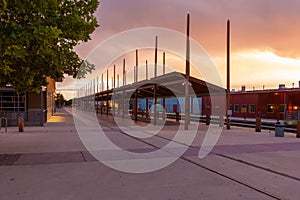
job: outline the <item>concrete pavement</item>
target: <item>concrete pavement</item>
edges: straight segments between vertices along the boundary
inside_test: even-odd
[[[0,199],[11,200],[18,199],[23,200],[46,199],[76,199],[80,200],[91,199],[131,199],[248,199],[298,199],[300,193],[298,189],[300,185],[300,173],[298,169],[300,165],[300,140],[290,133],[283,138],[276,138],[273,132],[256,133],[250,129],[242,129],[234,127],[230,130],[224,130],[217,144],[211,153],[203,159],[198,159],[198,152],[204,137],[205,125],[201,125],[200,129],[190,149],[184,153],[183,158],[160,170],[151,173],[135,174],[120,172],[105,166],[92,157],[81,142],[76,130],[72,117],[68,112],[61,110],[43,127],[25,127],[25,133],[18,133],[16,127],[9,127],[8,133],[0,132]],[[137,152],[154,147],[121,134],[108,126],[104,129],[117,144],[128,150],[133,150]],[[173,138],[172,132],[173,126],[169,126],[158,135],[163,138]],[[162,146],[167,142],[153,137],[146,140],[151,144]],[[103,120],[110,121],[110,117]]]

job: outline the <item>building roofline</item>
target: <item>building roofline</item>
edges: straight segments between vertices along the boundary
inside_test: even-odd
[[[249,94],[266,93],[276,93],[291,92],[291,91],[294,92],[300,92],[300,88],[282,88],[280,89],[270,89],[260,90],[256,90],[240,91],[242,90],[236,91],[231,91],[230,93],[234,95],[235,94]]]

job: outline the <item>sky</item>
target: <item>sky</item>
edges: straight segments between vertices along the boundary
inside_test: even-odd
[[[231,26],[231,88],[238,90],[245,84],[247,90],[267,88],[277,88],[279,84],[284,84],[288,87],[292,87],[293,82],[296,88],[300,79],[300,43],[299,39],[300,31],[300,26],[296,25],[300,22],[300,16],[299,12],[300,4],[299,0],[189,0],[101,0],[100,5],[95,14],[100,25],[91,36],[92,39],[88,42],[79,44],[74,50],[84,59],[88,57],[90,53],[98,44],[107,40],[116,34],[136,28],[151,27],[158,27],[170,29],[184,33],[186,32],[186,14],[190,12],[191,20],[190,37],[201,45],[215,64],[222,80],[225,86],[226,80],[226,21],[230,18]],[[72,88],[74,80],[68,77],[62,82],[57,84],[57,91],[63,93],[67,99],[73,98],[71,93],[63,90]],[[172,60],[170,54],[166,61]],[[149,55],[149,60],[153,58]],[[121,62],[117,60],[114,62]]]

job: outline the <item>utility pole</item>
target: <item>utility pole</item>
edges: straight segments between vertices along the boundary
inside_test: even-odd
[[[230,110],[230,21],[228,18],[227,23],[227,97],[226,114],[226,128],[229,129],[230,129],[230,122],[229,115],[228,111]]]
[[[190,40],[189,36],[190,32],[189,33],[190,19],[190,15],[188,12],[187,17],[187,24],[186,41],[186,64],[185,83],[184,88],[185,86],[185,119],[184,130],[188,130],[188,127],[190,119],[190,104],[189,91],[189,87],[190,69]]]
[[[158,36],[156,36],[155,39],[155,60],[154,73],[154,77],[157,77],[157,54],[158,40]]]

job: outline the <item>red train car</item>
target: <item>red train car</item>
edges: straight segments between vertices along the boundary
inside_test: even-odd
[[[270,119],[300,119],[300,88],[286,88],[282,86],[277,89],[263,90],[246,91],[244,86],[241,91],[232,91],[230,99],[230,110],[232,110],[232,116],[235,117],[250,118],[254,118],[259,115],[263,118]],[[210,102],[209,97],[202,97],[202,115],[210,114],[212,108],[210,108]]]

